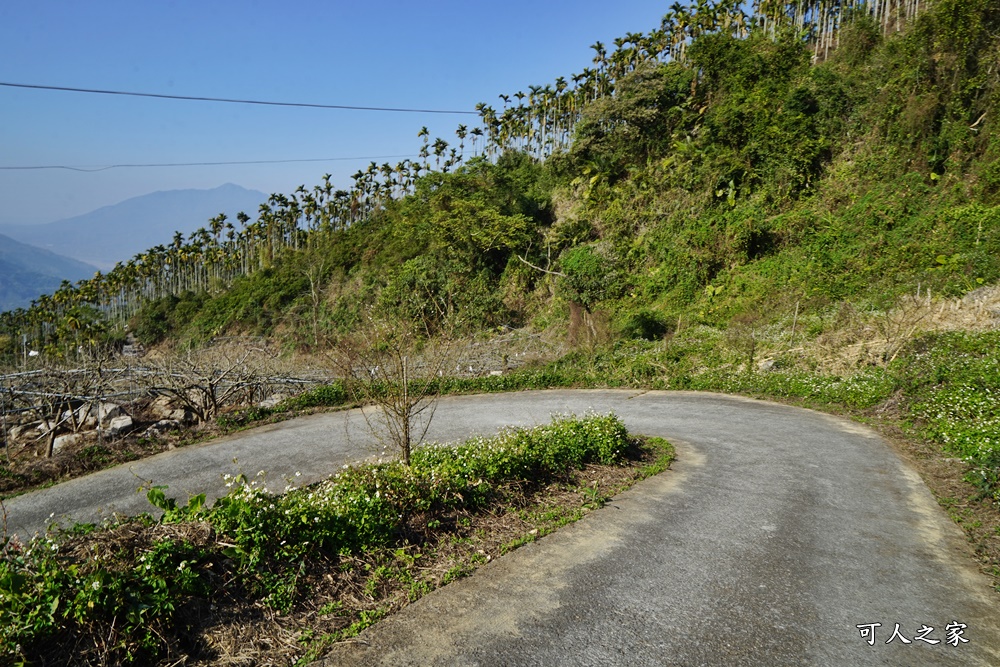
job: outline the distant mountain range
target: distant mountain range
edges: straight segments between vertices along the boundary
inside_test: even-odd
[[[118,262],[123,262],[144,251],[161,244],[168,244],[177,230],[185,235],[207,225],[209,219],[223,212],[232,220],[241,211],[255,218],[260,204],[267,200],[268,195],[232,184],[226,184],[210,190],[189,189],[157,192],[137,197],[78,216],[44,224],[0,226],[0,233],[18,241],[92,265],[103,271],[109,270]],[[0,284],[6,284],[5,272],[0,268]]]
[[[73,282],[92,277],[98,269],[94,266],[39,248],[19,242],[7,236],[0,235],[0,312],[29,306],[32,300],[46,293],[50,294],[58,288],[64,279]]]

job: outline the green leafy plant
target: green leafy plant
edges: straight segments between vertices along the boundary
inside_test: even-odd
[[[267,488],[264,477],[228,476],[229,493],[208,507],[202,494],[182,504],[167,496],[165,486],[149,487],[146,499],[163,514],[158,523],[142,516],[123,528],[146,536],[127,549],[113,552],[88,551],[85,559],[63,553],[63,539],[98,539],[107,528],[90,527],[87,531],[38,539],[24,547],[8,542],[0,557],[0,653],[6,661],[34,659],[52,648],[55,635],[113,637],[115,662],[144,665],[164,655],[185,623],[185,611],[208,603],[220,585],[238,589],[278,611],[291,609],[301,597],[300,587],[312,562],[387,548],[392,557],[375,568],[366,585],[373,594],[385,581],[401,583],[411,600],[426,594],[431,583],[411,573],[424,555],[407,547],[401,536],[441,526],[440,517],[450,512],[474,512],[486,506],[506,483],[543,484],[590,462],[612,464],[621,460],[631,443],[622,421],[614,415],[589,415],[583,418],[565,417],[535,429],[510,429],[494,438],[478,438],[459,446],[427,446],[414,449],[410,466],[394,461],[350,468],[317,485],[276,495]],[[364,612],[341,636],[359,631],[386,613],[382,608]],[[154,537],[162,533],[191,535],[193,539]],[[461,568],[451,573],[452,579],[465,571]]]

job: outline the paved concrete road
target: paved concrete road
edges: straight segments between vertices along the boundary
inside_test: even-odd
[[[472,577],[435,592],[363,633],[359,643],[339,645],[324,664],[412,665],[1000,665],[1000,597],[977,570],[961,532],[948,520],[919,480],[877,436],[851,422],[770,403],[707,394],[615,391],[549,391],[443,399],[431,435],[441,441],[494,431],[502,425],[546,422],[553,412],[616,411],[633,431],[666,437],[677,444],[680,458],[672,471],[646,481],[581,522],[497,560]],[[331,472],[346,461],[368,453],[362,420],[349,412],[308,417],[132,464],[138,478],[123,467],[10,501],[11,522],[20,531],[32,531],[51,511],[88,519],[99,507],[142,508],[134,492],[139,478],[169,485],[174,492],[222,492],[218,474],[235,469],[230,459],[238,457],[246,473],[265,468],[273,481],[300,470],[310,479]],[[966,625],[958,647],[946,643],[952,622]],[[878,623],[871,646],[856,626]],[[917,639],[921,627],[933,627],[925,638],[940,641],[936,646]],[[897,622],[902,638],[891,638]]]

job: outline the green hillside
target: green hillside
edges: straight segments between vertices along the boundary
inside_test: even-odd
[[[411,185],[357,179],[361,186],[390,190],[390,197],[366,195],[370,208],[351,223],[319,225],[298,248],[286,246],[258,263],[266,268],[235,279],[229,291],[179,293],[145,307],[135,322],[149,342],[166,335],[201,340],[231,330],[280,333],[289,344],[308,347],[331,331],[349,326],[371,302],[399,317],[418,317],[433,328],[447,320],[469,333],[501,325],[559,326],[574,312],[611,322],[608,335],[656,337],[683,322],[722,326],[739,314],[772,319],[813,312],[845,300],[876,306],[920,289],[951,296],[996,281],[1000,267],[1000,173],[996,166],[996,43],[990,37],[1000,5],[986,2],[941,2],[899,31],[882,31],[870,17],[858,17],[842,30],[828,56],[790,27],[740,38],[721,30],[697,37],[684,51],[684,59],[624,58],[647,47],[637,35],[596,65],[608,72],[617,64],[612,93],[593,96],[575,111],[571,138],[547,106],[579,102],[553,95],[515,113],[482,109],[495,143],[484,155],[417,176]],[[324,205],[322,187],[275,211],[278,217]]]

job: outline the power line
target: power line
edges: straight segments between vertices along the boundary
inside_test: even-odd
[[[0,86],[16,88],[97,94],[180,100],[273,106],[328,109],[409,113],[451,114],[478,115],[477,111],[404,108],[356,106],[348,105],[334,105],[310,103],[286,102],[192,96],[172,95],[166,94],[81,88],[5,82],[0,82]]]
[[[35,170],[58,169],[92,173],[118,168],[144,168],[167,167],[208,166],[301,163],[363,160],[370,161],[386,159],[411,158],[417,157],[411,153],[407,155],[393,155],[325,158],[295,159],[265,160],[233,161],[203,162],[169,163],[128,163],[100,166],[39,165],[33,166],[0,166],[0,170]]]

